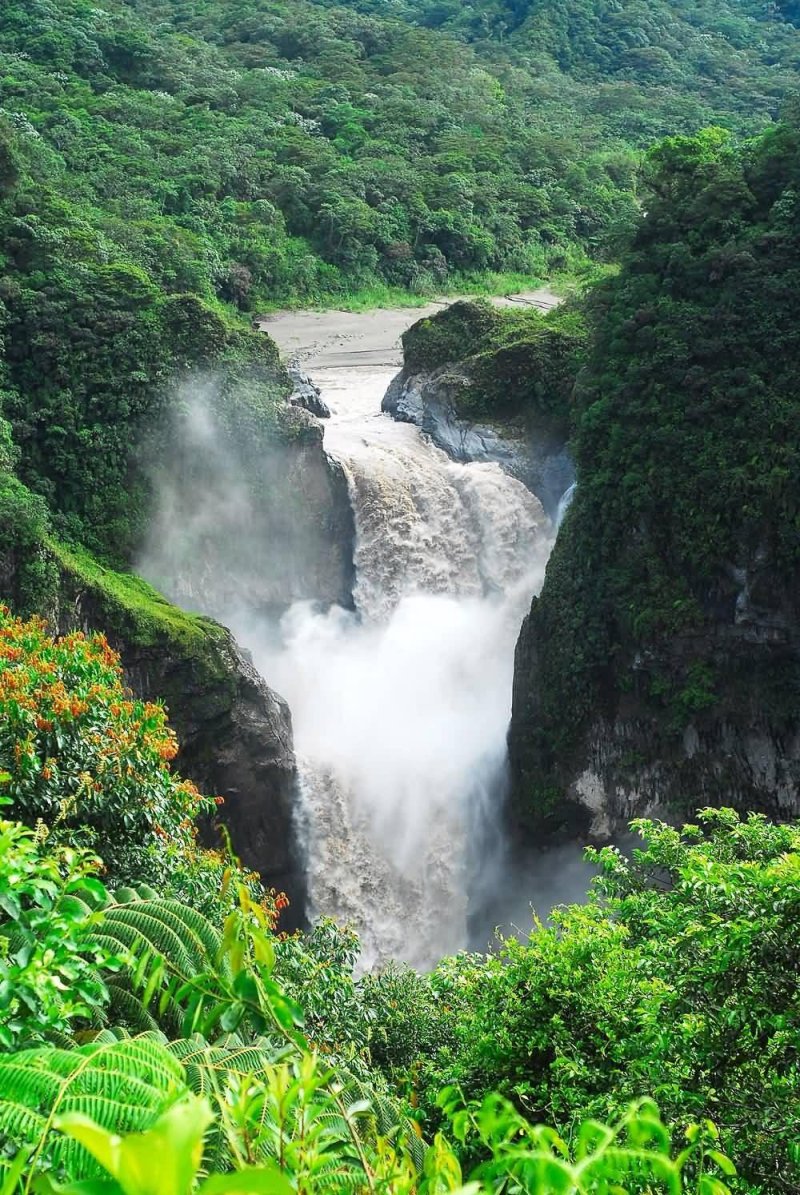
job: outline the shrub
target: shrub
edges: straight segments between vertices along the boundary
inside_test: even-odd
[[[41,837],[19,824],[0,819],[0,1048],[5,1050],[60,1032],[66,1032],[77,1018],[89,1018],[107,1001],[108,991],[97,969],[116,965],[116,957],[97,942],[87,941],[87,931],[98,919],[90,909],[106,898],[105,889],[96,877],[101,861],[88,853],[69,847],[45,850]],[[0,774],[0,784],[8,782],[9,776]]]
[[[14,814],[58,845],[77,846],[102,854],[107,882],[112,886],[149,882],[187,899],[213,915],[222,913],[221,884],[231,863],[219,853],[202,849],[197,840],[197,816],[215,811],[216,800],[201,795],[193,784],[171,772],[170,764],[179,749],[162,705],[136,700],[124,686],[119,658],[102,635],[73,634],[54,640],[40,618],[22,621],[0,606],[0,768],[9,774],[4,791],[12,799]],[[254,896],[274,911],[274,897],[267,896],[257,878],[232,867]]]

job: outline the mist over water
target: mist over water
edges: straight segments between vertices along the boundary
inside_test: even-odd
[[[348,369],[317,373],[315,378],[335,415],[326,423],[325,448],[345,469],[356,523],[355,612],[296,601],[277,622],[248,602],[248,584],[200,592],[198,604],[230,626],[270,685],[290,702],[300,771],[302,833],[306,843],[311,915],[328,914],[353,925],[362,937],[364,967],[397,957],[423,968],[468,943],[468,892],[501,884],[502,845],[495,829],[504,789],[514,650],[521,620],[542,580],[554,532],[537,498],[495,464],[456,465],[414,428],[380,414],[380,402],[393,371]],[[215,534],[214,510],[222,511],[217,533],[231,537],[230,511],[244,531],[257,524],[239,468],[210,426],[208,402],[200,403],[197,419],[188,418],[193,453],[200,454],[210,497],[182,495],[180,478],[166,479],[157,539],[143,562],[144,573],[180,598],[180,581],[170,574],[170,561],[188,563],[183,527],[175,511],[191,505],[190,529],[202,528],[200,551],[208,552]]]

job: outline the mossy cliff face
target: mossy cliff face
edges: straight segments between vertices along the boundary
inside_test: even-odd
[[[592,346],[575,391],[577,494],[560,533],[542,590],[523,628],[517,652],[511,729],[512,811],[517,826],[536,836],[580,830],[602,837],[644,812],[727,803],[789,817],[800,813],[800,472],[796,466],[800,411],[797,296],[800,291],[800,224],[795,181],[800,177],[800,131],[780,125],[739,152],[730,148],[719,131],[669,141],[650,156],[647,215],[617,277],[591,299]]]
[[[800,606],[800,573],[780,584],[768,564],[740,579],[720,575],[718,586],[708,590],[694,625],[646,640],[631,640],[618,632],[612,645],[604,645],[605,663],[594,650],[593,635],[605,637],[601,619],[570,617],[570,609],[583,609],[581,561],[571,536],[586,517],[578,505],[569,515],[551,562],[544,591],[523,625],[517,648],[509,746],[513,781],[511,816],[524,837],[587,835],[601,840],[623,829],[632,817],[656,814],[670,819],[708,805],[727,804],[766,812],[781,819],[800,814]]]
[[[383,409],[400,421],[415,423],[455,461],[495,461],[535,492],[550,515],[555,515],[559,499],[575,477],[566,445],[570,428],[569,399],[584,338],[580,317],[559,311],[544,316],[533,310],[515,311],[498,310],[483,302],[457,302],[435,316],[418,321],[403,337],[404,369],[392,383],[383,401]]]
[[[163,699],[181,747],[176,767],[207,793],[224,797],[219,819],[229,828],[236,853],[271,886],[288,891],[296,919],[302,917],[304,898],[303,870],[294,835],[295,765],[290,714],[286,703],[268,688],[226,629],[211,620],[185,614],[139,578],[104,569],[86,555],[58,548],[53,551],[62,577],[54,614],[59,631],[102,630],[120,653],[127,683],[137,695],[150,700]]]

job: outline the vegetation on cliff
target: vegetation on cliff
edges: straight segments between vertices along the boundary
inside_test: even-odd
[[[648,156],[646,213],[616,275],[595,289],[588,302],[591,345],[574,393],[578,492],[526,627],[520,652],[512,742],[516,771],[515,798],[521,816],[555,825],[568,808],[556,796],[582,769],[581,736],[590,723],[623,716],[649,720],[646,760],[663,761],[688,724],[766,725],[779,740],[796,725],[800,665],[797,649],[800,491],[796,466],[800,356],[797,327],[800,131],[792,119],[750,142],[735,147],[721,129],[667,140]],[[739,800],[769,806],[778,796],[746,790],[738,781]],[[720,760],[718,790],[703,786],[707,797],[726,800],[725,768]],[[681,781],[688,799],[692,767]]]
[[[52,845],[102,852],[107,875],[114,885],[124,885],[134,880],[169,885],[178,893],[184,881],[192,887],[185,895],[213,909],[222,869],[213,855],[199,850],[196,843],[197,818],[215,811],[214,802],[202,796],[191,782],[176,778],[168,766],[178,753],[177,739],[167,725],[163,706],[134,699],[123,683],[119,660],[102,635],[87,638],[78,632],[54,641],[39,618],[21,622],[0,607],[0,769],[4,774],[3,794],[11,799],[16,814]]]
[[[517,311],[496,308],[485,302],[456,302],[434,316],[419,321],[403,335],[404,367],[408,373],[433,373],[444,382],[453,381],[447,389],[456,413],[467,421],[518,421],[528,429],[566,440],[572,431],[571,401],[576,375],[586,350],[586,330],[580,311],[574,306],[556,308],[545,315],[531,309]]]
[[[124,1195],[340,1190],[391,1193],[520,1191],[536,1195],[602,1195],[611,1190],[712,1194],[791,1192],[798,1167],[797,960],[791,933],[800,908],[800,841],[796,830],[711,811],[682,832],[642,822],[646,848],[629,863],[611,849],[600,855],[602,873],[590,906],[561,910],[550,928],[537,923],[528,942],[508,941],[496,957],[458,956],[427,976],[396,970],[355,982],[356,939],[325,921],[308,937],[274,936],[275,916],[283,900],[193,842],[192,825],[201,797],[169,772],[174,745],[160,709],[132,702],[120,689],[117,661],[100,638],[50,640],[37,622],[2,617],[0,672],[4,730],[0,746],[0,782],[13,818],[0,823],[0,1170],[6,1194],[95,1190]],[[648,1097],[655,1092],[665,1120]]]

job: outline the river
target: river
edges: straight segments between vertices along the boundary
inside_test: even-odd
[[[493,463],[455,464],[412,425],[396,422],[381,412],[382,397],[401,363],[400,334],[417,319],[442,308],[434,306],[359,314],[300,312],[271,317],[264,324],[286,358],[303,361],[333,413],[324,422],[324,450],[340,464],[346,478],[356,531],[353,609],[297,601],[281,617],[246,602],[247,586],[228,576],[228,591],[242,600],[204,605],[231,628],[271,687],[287,699],[292,713],[299,777],[299,830],[305,848],[311,917],[328,915],[355,928],[361,937],[363,968],[400,958],[422,969],[469,943],[470,904],[476,893],[510,888],[498,829],[506,778],[506,734],[510,713],[514,648],[522,620],[542,580],[556,530],[535,495]],[[215,431],[205,384],[184,400],[204,435],[192,443],[207,456],[207,486],[175,500],[174,485],[165,484],[159,560],[144,571],[174,593],[183,559],[202,555],[202,536],[189,554],[181,543],[192,501],[204,503],[200,525],[241,538],[244,554],[253,530],[240,468]],[[546,291],[505,301],[553,306],[558,299]],[[240,552],[226,556],[230,567],[253,568]],[[270,488],[269,464],[256,484]]]

